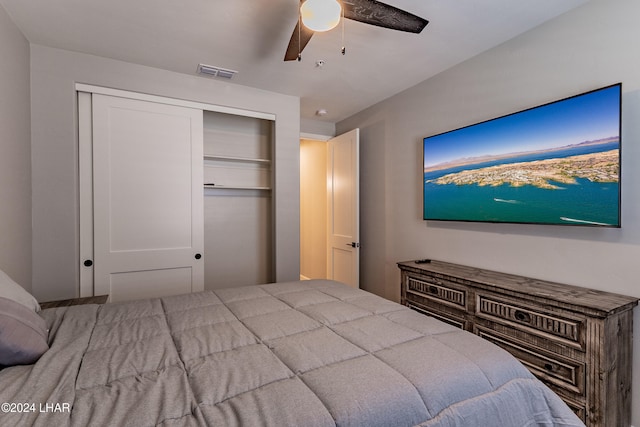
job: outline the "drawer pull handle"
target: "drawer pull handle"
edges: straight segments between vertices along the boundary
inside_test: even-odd
[[[525,322],[527,323],[531,321],[531,317],[528,313],[518,310],[516,310],[514,314],[515,319],[521,322]]]
[[[544,369],[550,372],[553,371],[553,365],[549,363],[545,363],[544,365]]]
[[[428,291],[433,294],[438,294],[438,288],[434,286],[429,286]]]

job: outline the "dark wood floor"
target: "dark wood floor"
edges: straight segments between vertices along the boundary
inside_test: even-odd
[[[42,309],[71,306],[75,305],[90,304],[102,304],[107,303],[108,295],[99,295],[101,296],[96,296],[81,298],[77,298],[64,300],[45,302],[40,303],[41,310]]]

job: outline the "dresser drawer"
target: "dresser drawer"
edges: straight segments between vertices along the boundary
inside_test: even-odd
[[[560,396],[563,400],[582,422],[585,423],[587,422],[586,415],[587,413],[585,405],[583,404],[576,403],[568,399],[564,398]]]
[[[467,301],[467,296],[464,290],[457,289],[449,282],[445,280],[433,278],[425,279],[408,276],[405,284],[407,294],[414,293],[435,301],[465,309]]]
[[[459,328],[464,330],[468,330],[468,323],[466,319],[462,316],[457,316],[451,313],[440,312],[436,310],[422,306],[411,301],[407,301],[406,305],[410,308],[420,313],[428,316],[433,317],[443,322]]]
[[[513,355],[535,375],[540,378],[546,381],[554,384],[576,396],[583,397],[585,390],[585,367],[584,363],[557,355],[528,345],[514,340],[510,337],[480,326],[474,326],[474,333],[498,345]]]
[[[556,313],[550,314],[535,306],[526,306],[488,294],[478,293],[476,297],[476,316],[514,327],[560,343],[569,345],[580,350],[585,350],[585,320]]]

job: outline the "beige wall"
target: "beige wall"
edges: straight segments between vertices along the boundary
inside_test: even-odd
[[[324,122],[319,120],[307,119],[301,118],[300,123],[300,130],[303,138],[318,139],[324,140],[336,136],[335,129],[335,123]]]
[[[300,200],[301,234],[300,246],[301,258],[301,276],[311,279],[317,279],[326,278],[327,246],[327,193],[326,189],[327,169],[327,143],[323,141],[307,140],[303,139],[300,143]]]
[[[30,135],[30,114],[29,43],[10,19],[4,9],[0,5],[0,231],[0,268],[30,292],[32,288],[31,267],[32,263],[31,204],[31,158]]]
[[[638,53],[640,2],[632,0],[593,0],[587,4],[388,99],[337,124],[337,134],[356,127],[361,129],[361,177],[362,287],[392,299],[399,299],[399,274],[395,262],[419,258],[431,258],[508,272],[640,297],[637,261],[640,257],[640,98],[640,57]],[[622,229],[575,228],[552,226],[426,222],[422,220],[421,168],[422,138],[611,84],[623,82],[622,187]],[[640,332],[634,341],[633,424],[640,427]],[[640,331],[640,309],[636,308],[634,319],[636,331]]]
[[[299,278],[299,98],[255,89],[194,75],[185,75],[89,55],[31,44],[32,141],[33,189],[33,292],[40,301],[77,297],[79,289],[78,182],[77,128],[75,83],[84,83],[275,114],[277,118],[275,126],[274,185],[276,189],[273,195],[275,207],[275,275],[277,280],[290,280]]]

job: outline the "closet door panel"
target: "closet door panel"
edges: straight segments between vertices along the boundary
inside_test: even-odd
[[[191,272],[191,268],[187,267],[161,270],[138,271],[111,274],[109,278],[110,282],[110,288],[113,295],[111,302],[125,301],[129,300],[144,299],[150,294],[159,297],[191,292],[191,285],[192,281]],[[135,282],[135,286],[130,285]]]
[[[111,294],[111,301],[161,296],[204,289],[204,271],[202,258],[196,259],[196,254],[203,253],[202,155],[202,110],[102,95],[93,95],[94,244],[94,285],[96,294]]]

